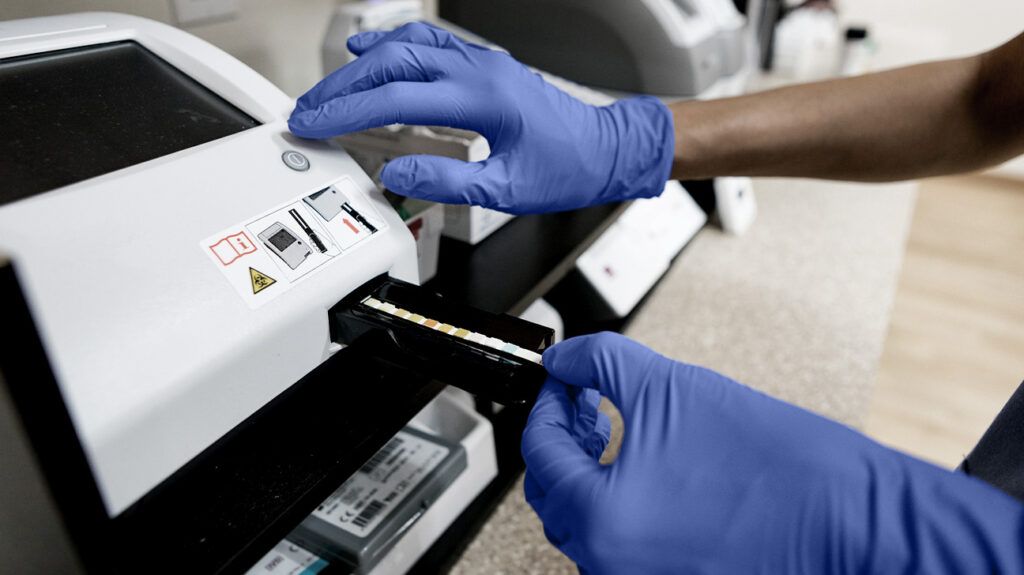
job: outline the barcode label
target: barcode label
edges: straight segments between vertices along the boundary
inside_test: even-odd
[[[392,439],[368,461],[360,468],[360,473],[371,474],[377,467],[391,458],[397,448],[404,443],[403,439],[397,436]]]
[[[444,460],[450,452],[449,448],[419,436],[404,431],[399,433],[371,458],[340,488],[319,506],[313,515],[335,527],[359,537],[366,537],[373,533],[382,522],[393,515],[392,511],[401,507],[420,482],[431,474]]]
[[[352,522],[357,526],[363,528],[373,519],[377,516],[377,514],[385,508],[385,504],[379,500],[372,500],[366,507]]]

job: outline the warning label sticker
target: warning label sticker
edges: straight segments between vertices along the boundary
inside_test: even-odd
[[[250,267],[249,270],[251,278],[253,293],[254,295],[276,283],[274,279],[253,268]]]
[[[359,212],[350,201],[360,193],[354,183],[347,177],[333,185],[294,199],[248,221],[222,231],[200,242],[200,248],[223,273],[230,283],[251,308],[255,309],[289,290],[292,286],[315,273],[387,225],[371,205]]]

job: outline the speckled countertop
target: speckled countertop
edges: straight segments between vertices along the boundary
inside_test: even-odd
[[[866,415],[885,336],[916,195],[916,184],[869,185],[769,179],[754,183],[760,214],[753,227],[742,237],[731,237],[713,228],[705,229],[679,258],[627,330],[627,334],[666,355],[684,361],[705,365],[768,393],[856,427]],[[520,479],[451,571],[452,575],[576,574],[576,567],[546,542],[540,523],[524,500]]]

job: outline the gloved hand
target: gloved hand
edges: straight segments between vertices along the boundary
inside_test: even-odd
[[[484,162],[470,163],[433,156],[411,156],[396,159],[387,164],[380,176],[386,187],[399,194],[441,202],[479,205],[512,213],[531,213],[573,209],[594,204],[659,195],[669,175],[674,151],[673,121],[670,111],[657,99],[644,97],[621,101],[606,107],[589,106],[555,88],[507,54],[466,43],[447,32],[422,23],[411,23],[389,33],[367,32],[348,39],[349,50],[361,57],[331,74],[300,98],[288,124],[293,133],[304,138],[325,138],[395,123],[452,127],[477,131],[489,141],[492,155]]]
[[[1024,568],[1024,512],[1020,503],[978,480],[939,468],[885,448],[851,429],[769,397],[708,370],[672,361],[622,336],[601,334],[568,340],[545,351],[544,364],[552,376],[542,390],[523,435],[522,452],[527,464],[526,498],[542,520],[548,539],[589,574],[721,573],[1021,573]],[[624,444],[615,463],[600,466],[592,443],[603,441],[604,432],[586,430],[592,417],[580,422],[578,402],[570,398],[581,388],[597,389],[618,407],[625,421]]]

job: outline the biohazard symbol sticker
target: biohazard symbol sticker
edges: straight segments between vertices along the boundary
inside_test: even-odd
[[[254,295],[259,293],[277,282],[276,280],[265,274],[251,267],[250,266],[249,271],[251,279],[252,290]]]

